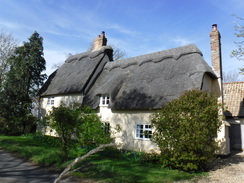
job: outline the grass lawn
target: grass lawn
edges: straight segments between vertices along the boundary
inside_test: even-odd
[[[85,160],[79,163],[76,168],[81,168],[76,172],[72,174],[78,177],[100,180],[106,182],[110,182],[121,183],[119,182],[134,183],[138,182],[145,183],[154,183],[171,182],[181,180],[188,180],[194,177],[203,175],[205,173],[197,174],[193,174],[170,169],[161,167],[160,165],[148,164],[142,164],[142,162],[138,160],[138,158],[132,154],[126,155],[117,150],[111,149],[107,149],[103,151],[93,155],[89,157]],[[43,166],[47,166],[59,171],[61,171],[70,163],[77,157],[83,155],[87,152],[86,149],[81,149],[78,151],[73,151],[70,160],[62,163],[61,154],[59,148],[59,139],[52,137],[46,137],[39,135],[31,135],[29,136],[0,136],[0,147],[10,152],[16,153],[23,157],[27,158],[36,163]]]

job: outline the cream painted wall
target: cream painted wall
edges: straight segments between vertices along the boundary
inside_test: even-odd
[[[229,127],[228,122],[222,120],[222,124],[220,128],[220,130],[217,134],[217,138],[216,139],[218,143],[219,149],[217,152],[217,154],[228,155],[230,152],[230,146],[229,131]],[[220,77],[218,80],[212,80],[212,78],[206,74],[205,74],[203,78],[203,83],[202,90],[205,91],[210,91],[217,95],[219,103],[222,104],[224,103],[223,99],[223,95],[221,81]],[[219,113],[220,118],[222,118],[223,114],[223,110],[224,109],[220,108]]]
[[[156,144],[149,140],[141,139],[136,138],[136,125],[139,124],[151,124],[150,120],[150,116],[155,112],[152,111],[144,110],[136,110],[132,111],[126,110],[113,110],[113,111],[109,108],[105,106],[100,106],[100,110],[98,114],[101,118],[102,121],[111,123],[110,124],[111,129],[113,132],[113,137],[115,137],[115,141],[119,148],[120,148],[142,152],[149,152],[152,150],[159,153],[159,149]],[[118,124],[122,130],[119,132],[117,132],[113,129],[115,129]]]
[[[57,107],[60,106],[61,102],[63,102],[68,105],[74,103],[82,103],[83,99],[83,94],[70,94],[66,95],[59,95],[54,96],[42,97],[40,100],[40,104],[39,119],[43,120],[45,116],[51,111],[53,107]],[[42,132],[46,135],[57,136],[57,133],[52,129],[48,126],[44,128],[45,127],[41,124],[38,124],[37,129],[37,130]],[[48,105],[47,102],[49,97],[54,97],[54,105]]]
[[[68,105],[74,103],[74,102],[77,103],[82,103],[83,99],[83,94],[70,94],[66,95],[60,95],[54,96],[42,97],[40,102],[41,104],[41,117],[44,117],[47,113],[48,115],[48,112],[52,110],[52,107],[56,107],[60,106],[61,102],[63,102]],[[48,105],[47,102],[49,97],[54,97],[54,105]]]
[[[230,153],[230,146],[229,131],[229,127],[226,121],[222,121],[222,126],[221,124],[220,130],[217,135],[216,141],[218,142],[218,146],[219,148],[216,153],[220,155],[229,155]]]
[[[213,87],[213,82],[211,77],[206,74],[204,74],[203,79],[202,90],[205,91],[212,91]]]

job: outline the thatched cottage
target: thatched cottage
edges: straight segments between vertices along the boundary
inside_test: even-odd
[[[104,33],[94,40],[94,51],[81,53],[68,58],[60,68],[50,75],[40,92],[41,110],[41,116],[44,116],[54,106],[59,106],[61,101],[66,103],[77,102],[95,109],[103,121],[109,123],[111,128],[120,125],[122,131],[116,134],[115,142],[123,148],[139,151],[149,151],[152,149],[157,150],[157,146],[150,139],[152,135],[152,131],[150,123],[150,115],[170,101],[177,98],[187,90],[198,89],[216,93],[222,100],[221,62],[220,35],[217,29],[217,25],[214,25],[211,34],[211,43],[213,66],[213,70],[204,60],[202,52],[194,45],[190,45],[147,54],[121,60],[113,61],[113,51],[110,46],[106,46],[107,40]],[[222,148],[220,153],[228,154],[229,150],[227,134],[228,134],[228,129],[223,122],[222,129],[218,137]],[[46,134],[52,133],[47,130]]]

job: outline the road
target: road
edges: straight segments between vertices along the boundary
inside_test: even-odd
[[[58,175],[53,173],[48,172],[44,169],[37,166],[32,165],[31,163],[15,157],[10,154],[5,152],[0,149],[0,183],[52,183]]]

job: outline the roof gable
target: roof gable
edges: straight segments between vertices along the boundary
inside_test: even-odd
[[[71,93],[78,93],[83,91],[95,73],[102,62],[104,62],[102,68],[105,64],[105,63],[112,60],[112,50],[110,46],[105,46],[98,51],[90,52],[86,52],[69,57],[61,67],[56,71],[52,74],[50,76],[40,91],[41,96],[50,95],[64,94]],[[96,73],[99,74],[101,73]]]

